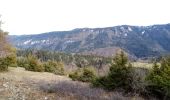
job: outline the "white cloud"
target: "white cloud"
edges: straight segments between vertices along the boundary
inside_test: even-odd
[[[3,20],[5,21],[4,29],[10,32],[10,34],[33,34],[45,32],[50,31],[55,31],[68,30],[76,28],[85,27],[103,27],[119,25],[125,24],[134,25],[142,25],[161,24],[170,22],[170,14],[169,12],[170,6],[168,5],[170,1],[168,0],[0,0],[0,12],[3,16]]]

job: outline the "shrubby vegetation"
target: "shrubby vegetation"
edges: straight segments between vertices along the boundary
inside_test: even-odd
[[[69,74],[69,76],[72,80],[86,82],[90,82],[96,87],[101,87],[108,90],[122,90],[127,93],[134,93],[141,94],[146,96],[151,94],[154,95],[160,94],[166,98],[169,98],[169,91],[170,89],[169,84],[169,80],[170,76],[169,75],[170,57],[167,57],[161,60],[161,64],[159,67],[157,63],[154,64],[153,69],[149,73],[149,69],[143,68],[136,68],[129,62],[128,58],[124,52],[118,52],[115,57],[111,60],[93,56],[86,56],[73,54],[69,54],[53,52],[41,51],[42,50],[33,51],[30,50],[26,51],[18,51],[22,54],[18,54],[19,56],[17,62],[18,66],[24,67],[28,70],[35,71],[41,71],[50,72],[55,74],[62,75],[64,74],[64,64],[73,63],[77,65],[78,69],[73,72]],[[109,64],[110,61],[110,69],[107,75],[103,76],[97,76],[95,67],[96,68],[100,68],[103,64]],[[94,65],[94,67],[86,67],[90,65]],[[63,60],[64,63],[62,63]]]
[[[110,63],[111,59],[111,58],[102,57],[93,55],[88,55],[72,54],[64,53],[52,51],[39,50],[33,49],[27,49],[25,50],[18,50],[17,52],[17,56],[20,57],[26,57],[30,54],[35,55],[40,61],[45,62],[49,60],[60,62],[64,62],[62,63],[67,64],[75,63],[78,67],[93,66],[97,68],[99,68],[103,66],[101,65],[105,65],[109,63]]]
[[[152,94],[156,94],[157,96],[164,97],[164,100],[168,99],[169,98],[170,100],[170,56],[166,57],[163,57],[161,61],[161,65],[159,66],[155,61],[153,68],[150,73],[147,77],[146,79],[148,83],[148,86],[147,86],[149,90]]]
[[[74,72],[70,74],[69,75],[70,78],[72,78],[72,80],[77,81],[88,82],[92,82],[96,77],[96,73],[94,68],[90,67],[83,67],[85,68],[80,68],[78,69]]]
[[[113,90],[117,88],[124,88],[122,89],[130,91],[132,89],[131,85],[132,87],[133,76],[131,73],[132,73],[132,66],[128,61],[127,57],[122,51],[119,53],[117,53],[113,60],[112,65],[111,63],[110,71],[107,76],[100,77],[96,79],[93,83],[94,86],[99,86],[109,90]]]
[[[37,57],[30,54],[26,57],[18,57],[17,62],[18,66],[20,67],[24,67],[26,70],[38,72],[49,72],[60,75],[64,75],[64,64],[62,62],[58,62],[49,60],[46,62],[41,62]]]
[[[59,75],[64,75],[64,64],[61,62],[57,62],[49,60],[50,61],[45,62],[43,65],[45,69],[45,72],[49,72]]]
[[[0,71],[7,71],[8,69],[8,63],[6,62],[6,58],[0,58]]]
[[[170,98],[170,56],[168,57],[163,57],[161,61],[156,61],[152,69],[141,68],[137,68],[133,67],[133,66],[128,59],[127,55],[123,52],[122,51],[117,53],[116,55],[112,60],[103,58],[90,56],[72,55],[61,53],[53,53],[43,51],[42,55],[40,51],[30,53],[36,55],[36,57],[30,55],[22,51],[24,56],[19,56],[17,62],[19,66],[24,67],[29,70],[38,71],[42,71],[51,72],[56,74],[63,75],[64,73],[64,65],[60,62],[62,61],[66,64],[73,62],[77,65],[78,69],[73,72],[69,74],[69,76],[72,80],[86,82],[91,82],[93,86],[97,87],[101,87],[105,89],[113,91],[114,90],[122,90],[126,93],[140,94],[146,96],[151,96],[149,95],[158,96],[162,99],[163,98],[166,100]],[[97,76],[95,67],[96,68],[100,68],[103,64],[110,64],[110,68],[108,74],[104,76]],[[94,65],[94,67],[87,67],[85,66],[90,66],[88,65]],[[53,55],[50,59],[49,55]],[[39,52],[38,55],[37,54],[37,52]],[[159,63],[161,64],[156,64]]]
[[[44,70],[44,68],[40,61],[37,59],[38,58],[32,55],[28,55],[28,57],[18,57],[17,60],[17,64],[19,67],[23,67],[27,70],[32,71],[43,72]]]
[[[8,43],[7,38],[8,33],[3,31],[1,28],[2,21],[0,19],[0,71],[7,71],[9,66],[15,66],[16,64],[16,59],[15,50],[16,49],[12,48],[12,46]]]
[[[8,56],[0,58],[0,71],[7,71],[9,66],[14,67],[16,66],[16,56],[14,55],[8,55]]]
[[[108,75],[102,77],[98,77],[94,80],[96,81],[92,81],[93,86],[101,87],[106,89],[108,90],[123,89],[124,92],[128,92],[140,94],[146,96],[152,96],[150,95],[156,96],[162,99],[166,100],[170,99],[170,56],[168,57],[163,57],[163,58],[160,65],[156,64],[159,62],[155,62],[153,67],[150,72],[149,69],[141,68],[136,68],[132,67],[131,63],[129,63],[126,55],[122,52],[120,52],[115,56],[111,65]]]
[[[27,60],[28,63],[27,64],[25,67],[26,70],[39,72],[43,72],[44,70],[44,68],[42,64],[36,57],[32,55],[28,55]]]
[[[27,65],[28,67],[28,61],[26,57],[17,57],[17,66],[19,67],[23,67],[24,69]]]
[[[28,57],[29,55],[33,55],[38,59],[37,61],[42,63],[45,70],[44,71],[62,75],[64,73],[64,69],[63,65],[71,66],[66,68],[68,68],[66,72],[67,74],[69,74],[71,70],[72,71],[73,71],[78,68],[83,68],[87,66],[92,66],[99,70],[103,68],[103,66],[109,64],[109,62],[112,60],[109,58],[102,57],[98,56],[90,55],[70,54],[64,53],[52,51],[39,50],[33,49],[28,49],[24,50],[19,50],[17,51],[17,55],[18,59],[17,60],[18,66],[23,67],[29,66],[28,61]],[[56,71],[53,70],[58,69],[59,71],[60,72]],[[57,65],[57,68],[52,66]],[[69,73],[67,73],[68,72],[69,70]],[[102,74],[104,74],[103,72]]]

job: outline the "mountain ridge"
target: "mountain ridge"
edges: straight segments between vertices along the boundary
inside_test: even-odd
[[[170,46],[168,46],[170,42],[170,24],[157,24],[159,25],[143,26],[121,25],[112,27],[98,28],[77,28],[70,31],[56,31],[39,34],[29,35],[20,35],[18,36],[14,35],[10,36],[10,40],[12,44],[18,48],[24,49],[29,48],[43,49],[47,50],[58,51],[73,53],[81,53],[91,51],[89,52],[94,51],[100,48],[119,48],[124,50],[124,51],[129,53],[129,54],[139,58],[142,57],[147,57],[158,56],[162,54],[170,53]],[[104,51],[102,52],[108,52],[103,49]]]

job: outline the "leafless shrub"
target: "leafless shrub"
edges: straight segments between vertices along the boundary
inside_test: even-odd
[[[131,84],[133,89],[134,94],[147,93],[146,89],[145,88],[146,84],[147,84],[145,80],[145,78],[148,73],[148,69],[144,68],[134,68],[133,73],[132,71],[133,76],[133,80]]]
[[[57,83],[51,83],[53,84],[45,83],[41,82],[40,89],[44,90],[45,92],[54,93],[60,93],[64,95],[69,95],[67,96],[71,95],[75,96],[78,100],[114,100],[112,99],[117,100],[126,100],[129,98],[122,96],[123,95],[117,93],[115,94],[112,92],[108,92],[102,89],[98,88],[93,88],[88,85],[89,84],[78,82],[62,81],[61,81]]]

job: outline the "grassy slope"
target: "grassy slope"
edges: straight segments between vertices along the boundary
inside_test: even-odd
[[[48,100],[130,100],[132,99],[137,100],[141,100],[141,98],[137,97],[126,97],[122,96],[120,93],[114,92],[107,92],[101,89],[91,88],[90,87],[88,83],[85,83],[73,81],[69,78],[65,76],[60,76],[45,72],[42,73],[38,72],[25,71],[23,68],[9,68],[9,72],[0,73],[0,100]]]

